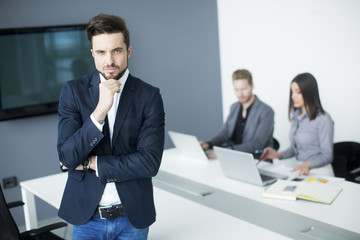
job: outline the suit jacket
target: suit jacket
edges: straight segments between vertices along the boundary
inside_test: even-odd
[[[243,134],[243,140],[241,144],[234,145],[231,140],[235,127],[238,115],[240,110],[241,104],[240,102],[236,102],[231,106],[229,115],[226,121],[221,130],[215,137],[209,141],[214,145],[220,146],[225,143],[229,143],[234,147],[232,148],[236,150],[245,152],[254,153],[255,150],[262,149],[269,146],[273,146],[274,115],[274,112],[271,107],[260,101],[258,97],[256,97],[255,101],[254,101],[247,117],[246,123]]]
[[[155,210],[153,198],[152,177],[156,175],[160,166],[164,144],[164,111],[162,99],[158,89],[130,75],[127,80],[122,93],[114,126],[112,146],[110,142],[109,130],[107,117],[101,133],[89,118],[99,101],[99,87],[100,79],[98,71],[78,79],[67,82],[64,86],[60,95],[58,111],[59,116],[57,149],[60,161],[69,169],[67,181],[59,211],[59,216],[71,224],[78,225],[85,224],[93,215],[102,196],[106,183],[115,182],[118,193],[129,220],[136,228],[146,228],[155,221]],[[74,169],[85,159],[92,155],[97,155],[98,178],[94,170],[80,171]]]

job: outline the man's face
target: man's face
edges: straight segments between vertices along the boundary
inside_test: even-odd
[[[96,69],[107,79],[118,79],[120,78],[119,74],[124,72],[128,65],[128,59],[131,54],[131,45],[127,48],[124,42],[123,33],[112,33],[110,34],[102,34],[93,36],[92,41],[92,55],[94,59]]]
[[[235,79],[237,80],[233,80],[233,83],[236,96],[238,99],[240,103],[244,104],[248,102],[251,98],[253,95],[252,93],[253,89],[253,85],[249,85],[248,80],[246,79]]]

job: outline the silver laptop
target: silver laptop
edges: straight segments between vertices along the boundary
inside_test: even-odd
[[[261,186],[264,186],[275,182],[280,178],[284,179],[288,177],[287,176],[269,172],[264,172],[260,169],[257,168],[256,162],[252,154],[239,151],[232,150],[215,146],[214,149],[223,171],[226,176],[232,178],[245,182]]]
[[[205,161],[209,161],[196,136],[176,132],[172,131],[168,131],[168,133],[172,141],[177,149],[179,150],[182,155],[193,158]]]

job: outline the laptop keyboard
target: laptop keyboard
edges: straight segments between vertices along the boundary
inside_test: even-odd
[[[274,179],[274,177],[269,176],[262,174],[260,174],[261,178],[263,182]]]

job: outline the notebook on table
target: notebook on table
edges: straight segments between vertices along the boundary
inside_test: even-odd
[[[309,182],[309,181],[298,182],[280,179],[274,184],[264,191],[262,195],[264,197],[277,199],[292,200],[301,199],[328,204],[331,204],[340,193],[342,190],[342,186],[335,186],[328,183],[313,181]]]
[[[279,179],[286,179],[287,177],[286,175],[282,175],[277,173],[265,172],[257,168],[256,161],[252,154],[244,152],[218,147],[215,146],[214,149],[222,169],[225,176],[239,180],[248,183],[260,186],[268,185],[275,182]]]
[[[191,135],[172,131],[168,131],[168,133],[172,141],[181,154],[188,157],[198,159],[204,161],[209,161],[196,136]]]

